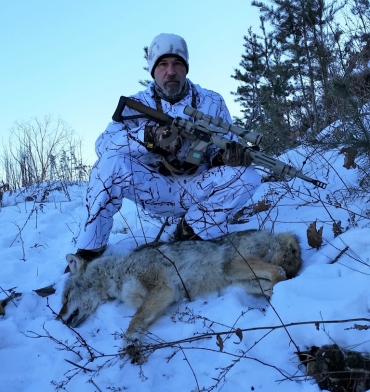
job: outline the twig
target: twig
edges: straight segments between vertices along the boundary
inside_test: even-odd
[[[318,325],[323,324],[335,324],[351,322],[364,321],[370,323],[370,318],[355,318],[351,319],[329,320],[301,321],[303,322],[295,322],[287,324],[283,324],[275,326],[264,326],[241,329],[239,331],[246,332],[262,330],[271,330],[271,331],[284,328],[284,329],[296,326],[307,325],[314,325],[316,329]],[[176,341],[161,343],[153,345],[144,345],[137,348],[140,351],[144,351],[150,349],[154,349],[154,350],[173,346],[177,346],[184,343],[190,343],[196,341],[210,338],[214,336],[221,335],[227,335],[234,331],[227,330],[229,331],[211,332],[183,339]]]
[[[158,252],[170,262],[174,267],[179,278],[181,282],[187,297],[190,303],[192,301],[189,293],[186,287],[185,283],[182,278],[180,273],[177,268],[176,264],[162,252],[161,251],[159,248],[156,248]]]
[[[48,338],[54,342],[61,346],[67,351],[73,352],[75,354],[82,360],[83,358],[79,351],[75,349],[74,345],[69,345],[56,338],[55,338],[46,330],[45,325],[44,323],[42,329],[46,332],[46,336],[32,331],[27,330],[27,333],[33,334],[35,336],[27,335],[26,333],[22,332],[26,337],[34,339],[44,338]]]
[[[86,350],[87,350],[90,356],[90,359],[93,360],[97,357],[96,356],[93,352],[93,350],[92,348],[86,341],[75,329],[71,327],[61,318],[60,319],[63,323],[65,325],[73,332],[76,334],[78,339]],[[47,304],[48,305],[46,305],[57,318],[58,316],[58,314],[53,310],[49,304],[48,296],[47,298],[46,296]],[[100,355],[103,355],[101,354],[103,353],[99,352]]]
[[[12,301],[15,306],[17,306],[13,299],[18,297],[22,295],[22,293],[15,292],[13,291],[9,296],[5,291],[5,290],[0,287],[1,291],[8,297],[3,300],[0,300],[0,315],[5,315],[5,311],[4,309],[8,302],[11,301]]]
[[[340,252],[329,264],[333,264],[338,261],[343,254],[349,249],[349,246],[347,246],[342,250]]]
[[[90,372],[93,372],[94,370],[81,366],[67,359],[64,359],[65,361],[82,370]]]
[[[13,222],[13,224],[14,224],[18,227],[19,231],[19,232],[9,246],[10,247],[12,247],[19,235],[20,237],[21,235],[21,233],[25,227],[32,216],[32,215],[35,211],[35,208],[33,208],[30,213],[25,222],[22,228],[21,228],[16,224],[18,223]]]
[[[154,240],[154,242],[159,242],[159,240],[165,228],[165,226],[168,226],[169,217],[166,217],[165,221],[162,225],[160,230],[158,234]]]
[[[23,257],[21,260],[26,261],[26,259],[24,247],[24,241],[22,237],[22,233],[24,226],[25,228],[26,222],[22,229],[20,228],[16,222],[13,222],[14,225],[18,228],[19,232],[20,233],[15,237],[17,238],[19,234],[19,236],[22,245],[22,249]],[[15,240],[14,238],[14,240],[10,246],[11,247]]]
[[[99,392],[103,392],[102,391],[91,378],[89,381],[89,382],[93,384],[98,390]]]
[[[271,330],[267,332],[266,332],[263,336],[251,345],[247,350],[243,351],[241,350],[242,353],[237,360],[233,360],[232,364],[231,364],[225,368],[222,368],[222,372],[219,373],[219,376],[217,380],[217,384],[213,387],[217,386],[219,382],[221,377],[225,378],[228,373],[232,370],[232,368],[244,358],[253,359],[251,360],[260,361],[254,358],[248,357],[247,358],[246,354],[269,334],[273,331]],[[280,370],[278,370],[284,377],[288,378],[287,375],[283,374]],[[270,366],[274,366],[272,365],[267,365]]]
[[[13,300],[13,299],[18,297],[22,295],[22,293],[16,292],[11,289],[12,290],[10,295],[8,295],[4,289],[0,286],[0,290],[8,297],[0,302],[4,306],[8,303],[6,302],[12,301],[15,306],[17,306],[17,305]],[[10,291],[9,289],[8,291]]]
[[[180,345],[178,346],[182,353],[183,353],[185,360],[189,366],[190,368],[196,383],[197,389],[200,390],[198,381],[195,373],[192,366],[191,365],[182,347]]]

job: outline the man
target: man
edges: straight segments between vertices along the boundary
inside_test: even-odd
[[[112,121],[96,141],[96,152],[99,157],[92,170],[87,195],[87,203],[88,215],[84,229],[79,238],[77,255],[87,260],[91,260],[101,255],[106,247],[113,222],[113,216],[121,207],[123,198],[127,198],[139,204],[143,209],[165,216],[172,216],[181,218],[173,237],[178,240],[215,238],[228,232],[227,218],[241,208],[253,194],[260,183],[260,178],[257,172],[252,168],[235,135],[229,134],[230,142],[225,152],[214,145],[209,145],[198,167],[185,161],[191,142],[179,136],[165,148],[158,147],[167,129],[145,118],[133,118],[129,116],[140,114],[126,106],[122,113],[122,122]],[[138,93],[131,98],[174,117],[190,118],[183,113],[184,106],[189,105],[213,117],[221,117],[223,121],[231,123],[231,118],[223,98],[218,94],[194,84],[186,77],[189,70],[189,58],[187,45],[184,39],[174,34],[159,34],[152,42],[148,51],[148,67],[154,81],[150,83],[147,89]]]

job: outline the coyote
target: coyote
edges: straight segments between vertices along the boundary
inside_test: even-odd
[[[241,284],[248,293],[271,296],[273,286],[280,281],[296,275],[301,266],[301,251],[298,239],[294,234],[287,232],[272,234],[266,231],[247,230],[226,235],[213,240],[201,241],[177,241],[166,243],[143,245],[127,255],[113,255],[103,256],[89,263],[71,254],[66,256],[71,272],[64,289],[61,309],[57,319],[62,318],[69,326],[76,327],[95,311],[102,302],[112,299],[118,299],[137,309],[125,334],[127,342],[139,342],[143,332],[160,316],[164,313],[169,305],[186,297],[191,300],[200,295],[219,290],[231,284]]]

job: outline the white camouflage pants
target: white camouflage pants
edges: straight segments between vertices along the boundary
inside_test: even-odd
[[[121,207],[123,197],[132,200],[145,210],[166,216],[175,217],[185,216],[185,220],[202,239],[210,239],[218,237],[228,232],[227,218],[245,205],[260,184],[260,177],[254,168],[220,166],[204,171],[199,167],[195,174],[185,175],[163,176],[150,167],[145,165],[135,158],[112,151],[106,153],[95,163],[90,176],[90,181],[86,196],[88,215],[83,232],[79,235],[78,248],[87,249],[95,249],[107,244],[113,223],[113,216]]]

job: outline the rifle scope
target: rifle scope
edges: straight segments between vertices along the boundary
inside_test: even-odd
[[[263,135],[235,126],[223,121],[221,117],[212,117],[198,110],[197,110],[190,106],[186,106],[184,109],[184,113],[192,117],[197,120],[203,120],[207,125],[211,124],[215,126],[224,130],[222,133],[232,132],[246,141],[255,145],[259,145]]]

